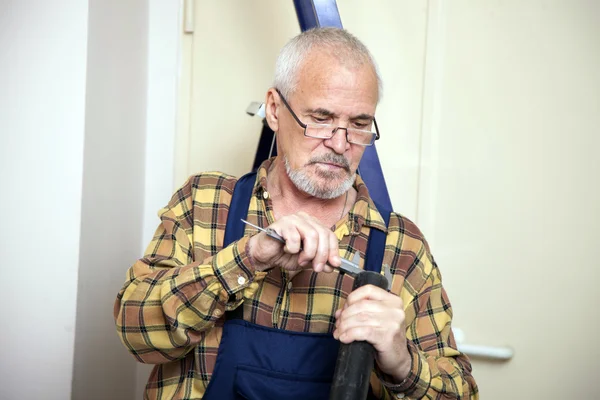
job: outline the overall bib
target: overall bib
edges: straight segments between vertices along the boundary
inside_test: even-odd
[[[296,332],[261,326],[244,321],[242,316],[243,304],[235,310],[227,313],[223,329],[214,371],[203,398],[207,400],[231,400],[238,399],[261,400],[286,400],[328,399],[331,383],[335,368],[339,344],[330,333],[316,333]],[[243,236],[245,226],[240,220],[246,217],[256,178],[256,173],[249,173],[240,178],[235,187],[228,216],[224,242],[224,248]],[[378,229],[371,229],[365,261],[366,269],[379,273],[382,265],[386,234]],[[387,226],[390,212],[379,209]],[[370,389],[368,398],[374,398]]]

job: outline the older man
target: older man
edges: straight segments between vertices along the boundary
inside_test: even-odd
[[[457,350],[451,332],[451,307],[441,283],[440,273],[418,228],[403,216],[377,207],[356,171],[365,148],[379,138],[374,116],[380,93],[380,79],[371,56],[363,44],[344,30],[328,28],[307,31],[294,38],[283,48],[277,61],[274,86],[266,94],[266,121],[277,134],[278,157],[265,161],[256,174],[239,179],[222,173],[206,173],[192,176],[160,212],[161,223],[144,257],[132,266],[115,304],[115,318],[122,341],[139,362],[156,364],[146,387],[146,399],[327,399],[339,344],[365,340],[374,346],[376,357],[369,395],[374,398],[478,398],[468,359]],[[352,290],[353,277],[339,273],[340,257],[351,258],[358,251],[362,268],[380,271],[383,265],[393,273],[391,292],[369,285]],[[284,238],[284,244],[250,227],[240,228],[238,214],[261,227],[270,228]]]

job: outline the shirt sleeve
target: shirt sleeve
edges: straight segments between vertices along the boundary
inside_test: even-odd
[[[126,282],[118,294],[114,308],[116,327],[121,340],[135,358],[140,362],[157,364],[169,362],[183,357],[200,342],[204,333],[214,326],[215,322],[228,310],[234,309],[241,304],[245,296],[249,296],[258,288],[258,282],[267,274],[260,272],[255,273],[246,251],[248,236],[241,239],[202,261],[194,261],[193,237],[190,220],[182,209],[191,210],[191,197],[176,194],[168,207],[160,211],[161,222],[144,256],[128,270]],[[189,202],[188,207],[182,207],[182,202]]]
[[[414,231],[402,238],[407,246],[396,253],[405,254],[410,261],[402,269],[406,275],[398,291],[405,305],[407,343],[412,362],[412,366],[409,376],[401,383],[394,383],[391,377],[384,374],[376,368],[376,373],[382,385],[380,398],[385,399],[464,399],[475,400],[479,398],[477,385],[471,373],[472,369],[468,357],[457,350],[451,327],[453,313],[449,299],[442,285],[441,275],[424,239],[419,238],[420,232],[413,226]],[[405,226],[403,230],[408,231],[412,227]]]

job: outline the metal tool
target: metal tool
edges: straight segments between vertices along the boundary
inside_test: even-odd
[[[355,277],[360,273],[365,272],[358,266],[358,261],[360,260],[360,256],[358,252],[356,252],[353,257],[353,262],[341,257],[341,267],[330,266],[334,268],[338,268],[345,273],[349,274]],[[282,243],[285,243],[285,239],[272,229],[270,228],[263,228],[253,224],[241,218],[241,221],[250,226],[262,232],[266,233],[266,235]]]
[[[385,277],[388,283],[387,290],[388,292],[391,291],[392,281],[393,277],[389,265],[385,264],[383,266],[383,274]]]

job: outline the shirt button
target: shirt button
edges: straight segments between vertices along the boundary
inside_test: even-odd
[[[265,200],[269,199],[269,192],[265,190],[264,190],[262,194],[263,199]]]
[[[222,312],[220,309],[216,309],[214,312],[214,314],[216,317],[220,317],[222,313]]]
[[[237,280],[238,284],[240,285],[244,285],[246,282],[246,278],[242,277],[244,276],[239,276]]]
[[[395,396],[397,397],[395,398],[402,399],[406,396],[405,395],[404,393],[397,393]]]
[[[292,282],[290,282],[292,281],[288,282],[287,287],[288,291],[291,291],[293,286]]]

